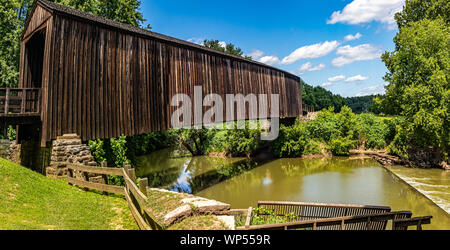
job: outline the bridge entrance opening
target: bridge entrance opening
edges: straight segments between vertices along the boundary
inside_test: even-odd
[[[34,88],[41,88],[42,86],[43,67],[44,61],[45,40],[46,34],[46,29],[42,29],[34,34],[26,43],[25,48],[26,57],[27,63],[26,62],[27,67],[25,70],[25,74],[31,79],[27,81],[28,83],[27,87]]]

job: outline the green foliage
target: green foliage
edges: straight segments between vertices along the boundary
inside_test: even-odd
[[[106,161],[106,154],[104,150],[104,143],[102,140],[98,139],[96,140],[87,142],[90,148],[90,149],[95,161],[96,161],[99,166],[101,163]]]
[[[400,29],[402,28],[410,23],[420,21],[426,19],[443,19],[448,26],[450,23],[450,2],[447,0],[407,0],[403,11],[399,12],[394,16]]]
[[[292,126],[287,127],[281,124],[279,136],[272,144],[272,149],[275,155],[279,157],[298,157],[302,156],[308,143],[308,132],[306,126],[302,123],[297,122]]]
[[[308,131],[311,137],[312,138],[320,140],[326,142],[341,135],[341,131],[339,129],[339,122],[333,108],[329,108],[319,112],[316,119],[308,122],[306,125]]]
[[[386,52],[382,57],[389,71],[384,78],[389,84],[386,88],[386,98],[376,100],[385,113],[405,116],[405,122],[402,130],[402,136],[410,146],[419,147],[433,147],[435,152],[439,152],[444,159],[448,159],[449,146],[450,122],[448,114],[450,107],[450,85],[448,79],[450,72],[450,30],[448,16],[449,5],[448,1],[429,1],[409,0],[402,12],[396,15],[400,30],[394,39],[396,47],[395,52]],[[400,144],[394,147],[404,152],[404,145]],[[399,141],[403,142],[403,138]]]
[[[339,137],[335,139],[332,139],[330,143],[329,144],[330,151],[334,154],[332,155],[341,156],[346,156],[350,155],[349,151],[355,147],[355,145],[356,141],[353,140],[349,137]]]
[[[126,138],[126,142],[125,146],[126,150],[126,156],[134,166],[136,163],[137,157],[141,156],[160,149],[166,148],[174,144],[176,139],[173,129],[168,131],[156,132],[140,135],[133,136],[129,136]]]
[[[272,210],[261,207],[257,208],[253,209],[254,214],[251,219],[251,225],[257,225],[274,224],[290,222],[290,221],[294,221],[298,218],[297,217],[294,213],[290,213],[285,215],[279,215]]]
[[[204,40],[203,45],[208,48],[212,49],[229,54],[246,58],[247,59],[252,59],[251,57],[247,56],[243,56],[244,53],[243,53],[242,49],[241,49],[230,43],[223,43],[218,40]]]
[[[193,128],[183,128],[178,130],[178,136],[177,141],[180,149],[184,149],[190,152],[190,154],[194,156],[198,156],[203,155],[207,153],[210,146],[211,140],[214,136],[217,130],[211,129],[211,130],[204,128],[199,129]]]
[[[306,145],[304,151],[303,150],[303,155],[318,155],[322,153],[321,144],[318,142],[314,140],[310,139]]]
[[[387,123],[378,117],[372,114],[362,114],[356,117],[355,136],[361,144],[364,144],[366,149],[381,149],[385,148],[387,144],[385,139],[388,137],[388,133],[391,132],[388,128]],[[394,133],[395,136],[395,130]]]
[[[245,128],[239,129],[237,126],[237,121],[234,125],[234,129],[228,130],[227,129],[225,139],[222,144],[224,151],[231,154],[231,155],[236,157],[241,156],[246,156],[248,157],[255,152],[260,144],[261,133],[260,129],[250,129],[249,121],[245,121]]]
[[[345,105],[345,99],[339,95],[335,95],[331,92],[319,86],[313,87],[307,84],[301,80],[302,82],[302,98],[304,103],[313,106],[315,110],[319,111],[323,109],[327,109],[331,107],[334,107],[336,111],[340,111],[340,108]]]
[[[405,131],[404,126],[397,126],[396,129],[397,132],[393,140],[387,149],[388,153],[402,157],[406,159],[410,158],[408,157],[408,151],[410,147],[408,142],[406,130]]]

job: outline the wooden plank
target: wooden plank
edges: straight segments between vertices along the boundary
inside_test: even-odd
[[[83,165],[69,164],[68,163],[67,168],[78,171],[86,172],[94,174],[103,174],[110,175],[123,176],[123,170],[119,168],[115,168],[95,167],[87,166]]]
[[[128,204],[132,214],[136,221],[138,225],[141,230],[152,230],[152,228],[147,224],[142,216],[137,209],[128,193],[124,187],[124,193]]]
[[[79,180],[77,179],[68,177],[67,179],[69,184],[74,185],[85,188],[98,190],[99,191],[124,195],[125,194],[124,189],[123,187],[102,184]]]

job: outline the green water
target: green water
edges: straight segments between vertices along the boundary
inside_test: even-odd
[[[167,187],[172,190],[193,193],[199,196],[217,200],[231,204],[233,208],[246,208],[256,205],[259,200],[316,202],[391,206],[393,211],[405,210],[412,211],[414,217],[433,215],[432,225],[424,226],[424,229],[450,229],[450,218],[449,214],[373,160],[368,158],[350,158],[342,157],[311,159],[259,159],[252,161],[240,158],[236,159],[222,159],[207,157],[194,157],[180,158],[173,155],[172,151],[164,150],[141,158],[136,175],[148,177],[153,186]],[[448,189],[449,183],[443,183]]]

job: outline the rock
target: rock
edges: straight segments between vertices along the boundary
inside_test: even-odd
[[[187,205],[182,205],[184,206],[179,207],[165,215],[164,219],[164,223],[166,226],[170,226],[171,225],[175,222],[179,220],[181,220],[191,215],[192,213],[192,211],[191,206]]]
[[[214,212],[224,211],[225,210],[229,210],[231,206],[228,204],[213,200],[211,200],[199,197],[195,197],[191,198],[187,198],[182,200],[183,203],[193,205],[195,208],[195,213],[198,214],[214,214]]]
[[[218,219],[224,223],[226,227],[228,227],[229,230],[235,230],[235,217],[233,216],[216,216],[217,218]]]

